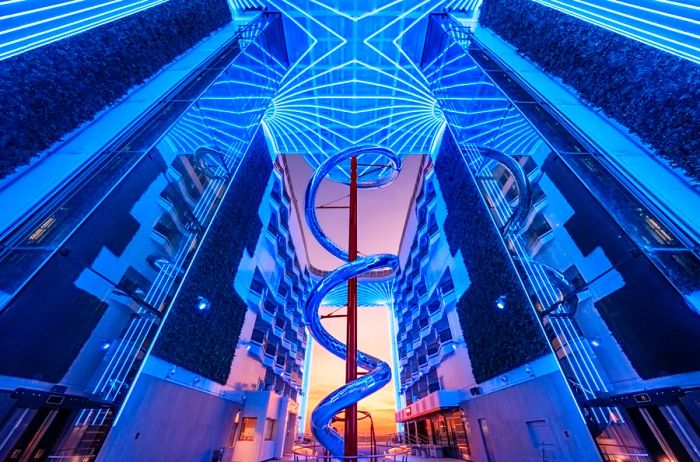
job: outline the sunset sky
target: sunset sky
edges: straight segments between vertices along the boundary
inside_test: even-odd
[[[310,375],[309,397],[305,432],[310,432],[309,423],[309,415],[321,399],[337,388],[344,384],[345,370],[345,363],[314,343]],[[388,309],[383,307],[365,307],[359,309],[358,331],[358,340],[360,349],[385,361],[392,365]],[[375,423],[375,431],[378,436],[396,432],[395,419],[395,399],[393,382],[390,382],[387,386],[359,403],[358,409],[367,411],[371,413]],[[345,338],[345,318],[332,318],[322,321],[331,334],[342,340]],[[359,433],[369,433],[369,422],[365,420],[359,422]],[[330,308],[323,308],[320,313],[324,314],[334,310]]]
[[[366,255],[377,253],[396,253],[399,249],[402,234],[423,156],[413,155],[403,157],[403,167],[397,179],[385,187],[378,189],[360,190],[358,194],[358,250]],[[333,270],[343,263],[331,255],[309,234],[303,215],[305,190],[313,170],[301,155],[285,155],[287,165],[292,181],[292,188],[300,211],[309,261],[317,268],[324,270]],[[324,231],[333,240],[346,247],[348,239],[348,213],[346,209],[326,209],[318,212],[319,221]],[[348,187],[340,183],[327,180],[322,183],[317,196],[317,206],[347,195]],[[345,199],[333,205],[348,205]]]

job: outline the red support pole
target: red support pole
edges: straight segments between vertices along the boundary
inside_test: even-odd
[[[354,381],[357,377],[357,279],[352,277],[348,282],[347,321],[347,336],[346,383]],[[349,261],[357,260],[357,189],[357,156],[352,156],[351,161],[349,209],[349,244],[348,251]],[[358,431],[357,416],[357,403],[345,408],[344,451],[346,457],[357,456],[357,435]]]

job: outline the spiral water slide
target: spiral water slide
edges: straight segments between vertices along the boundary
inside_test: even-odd
[[[328,252],[347,263],[332,271],[319,281],[310,294],[305,307],[305,321],[311,334],[318,344],[342,360],[346,360],[347,346],[332,335],[322,326],[319,309],[324,298],[331,290],[351,279],[371,271],[386,268],[397,269],[399,265],[398,256],[391,254],[378,254],[358,257],[355,261],[349,261],[348,251],[327,237],[322,230],[317,217],[316,196],[321,182],[336,168],[353,157],[368,156],[385,158],[388,163],[373,169],[380,172],[367,181],[357,181],[357,189],[374,189],[386,186],[397,177],[401,166],[401,161],[395,153],[387,148],[375,146],[362,146],[344,150],[329,158],[321,164],[312,177],[307,187],[305,199],[305,216],[311,233]],[[357,365],[367,373],[334,391],[320,402],[311,414],[311,430],[315,437],[330,453],[334,457],[342,459],[344,454],[344,442],[342,436],[330,426],[334,417],[348,407],[384,387],[391,379],[391,370],[388,364],[368,354],[358,351],[357,356]],[[373,172],[370,165],[366,173]]]

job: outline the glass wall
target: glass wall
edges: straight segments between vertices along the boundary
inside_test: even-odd
[[[640,442],[645,430],[627,424],[637,411],[618,405],[609,397],[651,388],[698,386],[700,365],[692,344],[700,333],[697,300],[700,279],[698,254],[686,237],[644,200],[644,195],[629,188],[606,163],[605,156],[557,115],[556,110],[534,93],[503,64],[448,15],[432,15],[421,65],[463,154],[465,167],[471,172],[521,274],[569,384],[605,457],[639,454],[635,460],[648,460],[656,443]],[[494,150],[517,162],[512,164],[489,154]],[[526,219],[513,227],[513,217],[522,212]],[[662,412],[674,412],[664,402],[657,403]],[[519,185],[519,176],[527,179]]]
[[[93,458],[151,343],[189,264],[233,176],[288,65],[280,15],[266,13],[242,28],[199,68],[194,70],[146,115],[104,150],[96,154],[92,163],[73,178],[3,240],[0,257],[0,373],[3,377],[0,394],[0,458],[16,459],[55,456]]]

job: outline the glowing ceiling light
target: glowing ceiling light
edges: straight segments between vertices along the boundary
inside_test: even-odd
[[[198,312],[203,313],[211,309],[211,301],[206,298],[202,296],[198,296],[197,298],[196,309]]]
[[[495,303],[496,308],[500,310],[504,310],[506,307],[507,297],[506,295],[502,295],[500,296],[499,296]]]
[[[303,29],[308,40],[307,47],[284,80],[274,100],[274,109],[267,112],[264,121],[274,145],[289,152],[304,152],[313,167],[328,154],[351,144],[380,143],[400,149],[404,153],[429,153],[444,124],[444,115],[435,106],[435,99],[424,77],[402,48],[402,37],[431,12],[458,3],[441,0],[370,2],[348,10],[346,2],[310,0],[304,1],[270,0],[266,4],[281,11],[295,24]],[[352,37],[342,31],[353,30]]]

